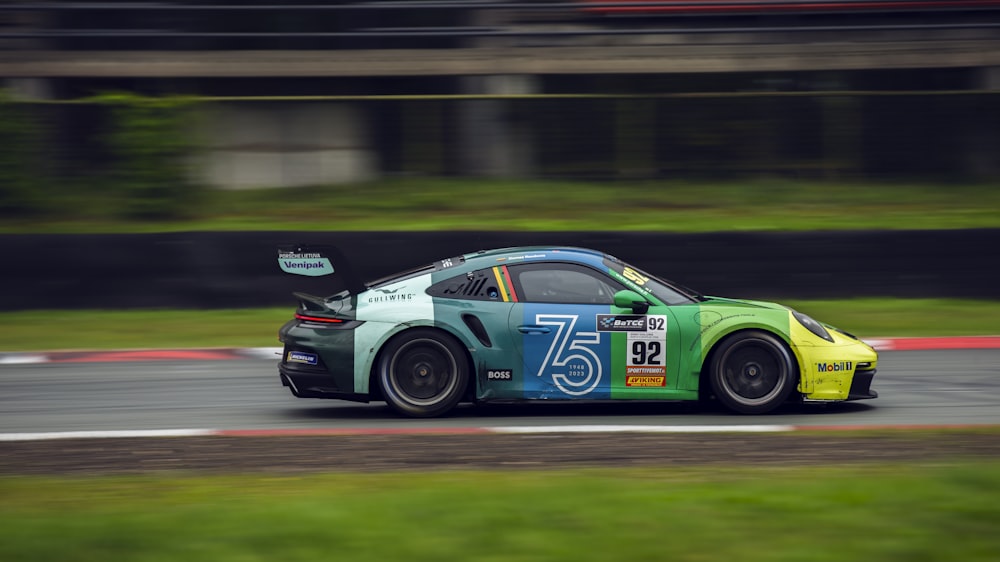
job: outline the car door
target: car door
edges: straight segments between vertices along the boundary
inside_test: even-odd
[[[672,314],[666,306],[654,306],[640,314],[634,310],[614,307],[614,294],[627,288],[605,273],[580,264],[562,263],[532,263],[508,267],[521,306],[513,311],[509,319],[512,338],[521,355],[524,399],[646,399],[667,398],[676,388],[677,353],[676,342],[669,338]]]
[[[582,265],[569,263],[531,263],[508,267],[520,304],[520,310],[509,318],[509,327],[521,357],[523,378],[522,387],[525,399],[611,399],[612,350],[610,337],[598,330],[598,317],[609,312],[615,292],[623,288],[618,283],[602,273]]]

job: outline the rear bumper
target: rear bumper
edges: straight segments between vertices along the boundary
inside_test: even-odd
[[[369,402],[368,396],[363,394],[357,394],[338,387],[334,377],[327,372],[318,372],[313,369],[304,369],[279,362],[278,369],[279,375],[282,385],[289,388],[293,395],[300,398],[315,398],[338,399],[359,402]]]

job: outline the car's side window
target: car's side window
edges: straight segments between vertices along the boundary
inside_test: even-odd
[[[625,288],[611,278],[584,266],[565,263],[536,263],[510,266],[509,270],[522,301],[529,302],[578,304],[613,304],[614,293]]]
[[[504,294],[501,290],[498,277],[491,268],[471,272],[450,278],[436,283],[427,289],[427,293],[431,296],[457,299],[495,301],[505,301]]]

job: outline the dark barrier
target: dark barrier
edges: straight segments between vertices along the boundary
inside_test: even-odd
[[[708,294],[765,299],[867,296],[1000,298],[1000,264],[996,250],[1000,245],[1000,230],[844,232],[671,234],[630,232],[423,232],[415,233],[357,232],[200,232],[128,235],[0,235],[0,249],[6,257],[0,269],[0,310],[157,307],[206,308],[293,306],[292,290],[328,295],[341,289],[340,276],[310,278],[282,273],[277,262],[277,247],[291,244],[332,245],[340,249],[361,279],[371,279],[443,258],[483,249],[520,245],[568,245],[590,247],[613,254],[646,270]]]

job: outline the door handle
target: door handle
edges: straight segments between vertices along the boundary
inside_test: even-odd
[[[551,329],[549,327],[537,325],[522,325],[518,327],[518,331],[525,334],[546,334],[551,332]]]

